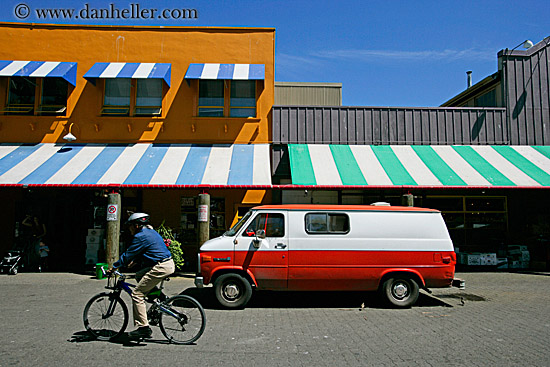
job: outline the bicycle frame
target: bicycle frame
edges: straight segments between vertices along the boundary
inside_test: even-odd
[[[119,296],[122,290],[123,290],[131,296],[132,290],[136,285],[126,282],[125,283],[126,276],[119,272],[115,270],[114,274],[120,277],[119,278],[113,287],[106,286],[107,289],[112,289],[114,294]],[[165,307],[160,302],[156,304],[159,310],[175,318],[179,321],[181,321],[182,317],[179,313],[176,313],[170,309]],[[114,311],[115,302],[111,301],[106,313],[106,314],[101,317],[106,318],[111,317]],[[164,289],[163,284],[165,280],[163,279],[160,284],[159,288],[160,290]]]

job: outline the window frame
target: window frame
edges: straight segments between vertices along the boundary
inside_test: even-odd
[[[44,85],[46,79],[51,79],[51,77],[39,77],[17,76],[7,76],[6,93],[4,107],[0,112],[6,115],[37,116],[67,116],[68,101],[70,93],[70,83],[62,78],[54,77],[64,82],[66,86],[65,104],[61,105],[51,105],[43,103],[44,95]],[[10,103],[11,89],[11,83],[14,78],[29,79],[32,84],[34,84],[34,95],[32,104],[16,104]],[[45,107],[55,107],[59,109],[53,110],[45,109]]]
[[[103,85],[102,104],[100,115],[103,117],[136,117],[157,118],[165,116],[163,106],[167,90],[165,84],[161,79],[161,86],[162,84],[160,100],[161,102],[160,106],[141,106],[137,104],[137,89],[139,81],[144,80],[150,80],[145,78],[102,78]],[[125,80],[130,79],[130,92],[129,105],[106,105],[105,102],[107,86],[107,80]],[[149,109],[156,110],[149,113],[139,112],[140,109]]]
[[[280,216],[283,224],[282,229],[282,234],[277,236],[270,236],[268,230],[269,229],[267,225],[264,227],[266,230],[266,238],[282,238],[286,237],[286,232],[287,230],[286,225],[285,214],[280,212],[259,212],[248,222],[246,228],[243,224],[242,230],[240,234],[240,237],[248,238],[252,238],[256,236],[257,228],[253,235],[249,235],[247,231],[252,224],[257,220],[262,220],[261,217],[265,215],[268,221],[270,215],[276,216]]]
[[[349,233],[351,229],[350,217],[347,213],[323,211],[324,212],[309,212],[304,215],[304,229],[307,234],[314,235],[345,235]],[[326,231],[311,231],[308,227],[308,215],[325,215],[327,219],[326,222]],[[330,223],[329,216],[342,216],[346,218],[347,224],[347,230],[343,231],[335,231],[330,228]]]
[[[241,80],[223,79],[224,93],[224,97],[223,112],[222,116],[212,116],[200,115],[201,108],[211,108],[215,107],[218,108],[222,106],[200,106],[200,88],[201,82],[209,82],[218,81],[221,79],[198,79],[196,85],[196,95],[197,97],[195,109],[195,117],[204,118],[222,118],[243,119],[252,118],[254,119],[259,118],[258,109],[258,101],[262,86],[259,82],[259,80]],[[254,83],[254,106],[232,106],[231,103],[232,95],[231,97],[232,84],[233,82],[247,82]],[[231,116],[232,109],[254,109],[255,113],[254,116],[241,117],[237,116]]]

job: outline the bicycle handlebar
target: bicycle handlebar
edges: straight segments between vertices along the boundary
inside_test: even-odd
[[[102,274],[105,276],[106,274],[109,277],[113,276],[113,275],[122,277],[125,275],[121,273],[118,270],[114,269],[113,268],[111,272],[106,271],[104,267],[101,267]]]

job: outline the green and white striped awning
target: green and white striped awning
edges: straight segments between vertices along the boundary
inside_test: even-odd
[[[375,146],[353,145],[289,144],[289,153],[293,185],[342,186],[407,186],[430,187],[436,186],[481,187],[550,187],[550,146],[461,146],[439,145],[435,146],[383,145]]]

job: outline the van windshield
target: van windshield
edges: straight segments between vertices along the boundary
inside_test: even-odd
[[[248,211],[236,224],[223,234],[225,236],[234,236],[244,224],[245,224],[252,214],[252,211]]]

